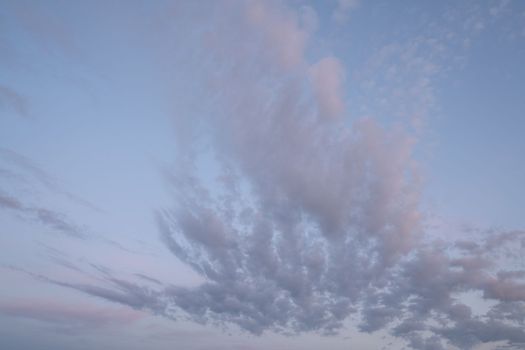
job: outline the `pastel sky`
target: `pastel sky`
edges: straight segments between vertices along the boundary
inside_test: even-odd
[[[525,349],[525,2],[520,0],[442,1],[339,0],[65,1],[0,0],[0,350],[148,349],[226,350]]]

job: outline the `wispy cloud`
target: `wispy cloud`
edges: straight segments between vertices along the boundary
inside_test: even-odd
[[[21,268],[12,266],[3,266],[5,268],[28,275],[40,281],[78,291],[85,294],[130,307],[137,310],[144,310],[159,314],[169,315],[165,311],[166,307],[160,293],[150,288],[117,278],[109,274],[100,279],[104,285],[100,285],[92,283],[80,283],[66,282],[51,278],[41,274],[31,272]]]
[[[5,173],[10,179],[20,181],[26,184],[32,183],[36,184],[32,188],[34,189],[41,185],[47,190],[60,195],[71,201],[84,206],[94,211],[101,212],[101,211],[98,207],[86,200],[65,190],[59,183],[59,181],[52,176],[33,161],[21,154],[12,150],[0,147],[0,160],[4,163],[6,168]]]
[[[13,300],[3,300],[0,304],[0,313],[1,315],[34,320],[57,326],[60,332],[76,333],[87,330],[93,330],[115,326],[129,325],[144,317],[143,313],[127,308],[106,307],[106,308],[91,304],[71,303],[60,303],[55,301],[32,299],[15,299]]]
[[[356,9],[360,4],[361,0],[337,0],[336,2],[337,4],[335,9],[333,12],[332,17],[337,23],[341,24],[349,20],[350,15],[351,11]]]
[[[19,200],[13,197],[0,192],[0,208],[9,210],[21,215],[23,219],[39,223],[54,230],[76,238],[85,238],[84,230],[69,221],[64,214],[44,208],[26,205]]]
[[[0,85],[0,110],[3,110],[5,114],[5,112],[12,112],[17,115],[23,117],[27,117],[29,111],[27,99],[23,96],[14,90],[4,85]]]

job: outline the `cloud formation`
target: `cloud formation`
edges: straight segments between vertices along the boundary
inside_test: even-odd
[[[432,241],[424,233],[425,219],[420,207],[420,177],[413,153],[416,141],[403,122],[384,124],[374,117],[350,118],[345,103],[345,66],[332,54],[320,58],[308,51],[316,26],[316,12],[307,6],[297,11],[279,2],[254,1],[212,6],[197,21],[207,22],[197,41],[200,46],[189,54],[197,67],[194,79],[208,90],[196,103],[209,107],[196,119],[174,116],[179,135],[177,167],[165,173],[174,193],[172,206],[158,210],[157,221],[161,239],[169,250],[201,276],[204,282],[196,287],[173,286],[144,274],[134,274],[141,282],[131,282],[101,266],[91,265],[101,277],[96,283],[63,281],[31,273],[35,278],[98,298],[173,318],[186,317],[201,323],[233,324],[253,334],[275,331],[285,333],[319,331],[329,335],[340,331],[351,316],[358,321],[360,331],[372,333],[383,329],[406,341],[412,349],[445,349],[449,344],[465,350],[484,342],[503,341],[515,348],[523,348],[525,337],[525,270],[519,259],[525,252],[525,231],[495,231],[454,242]],[[412,43],[384,47],[370,65],[371,72],[394,58],[388,79],[394,86],[406,76],[395,72],[416,68],[412,89],[405,94],[385,93],[394,99],[413,102],[415,93],[421,98],[413,109],[400,108],[402,114],[424,114],[434,98],[428,80],[440,70],[429,57],[419,55],[421,50],[432,56],[440,50],[437,42],[419,39]],[[12,196],[0,195],[0,206],[32,218],[58,230],[70,231],[67,222],[51,211],[26,205]],[[487,302],[486,310],[470,306],[471,300]],[[77,269],[61,256],[53,260],[65,267]],[[19,309],[8,311],[39,317],[38,312]],[[373,90],[381,83],[369,78],[366,86]],[[348,10],[356,1],[341,1],[339,6]]]
[[[221,91],[225,108],[202,122],[207,124],[205,138],[215,152],[218,182],[204,183],[186,167],[172,176],[177,201],[174,209],[161,213],[159,221],[163,239],[172,252],[205,277],[207,282],[197,289],[173,288],[167,292],[176,305],[198,320],[210,318],[234,323],[254,333],[260,333],[267,329],[303,331],[321,329],[330,333],[339,328],[361,300],[366,289],[380,283],[389,269],[414,246],[420,233],[419,191],[415,167],[411,157],[413,139],[399,128],[387,129],[371,119],[354,120],[349,126],[346,121],[329,118],[344,112],[342,97],[343,69],[335,57],[327,57],[310,66],[296,35],[273,36],[269,30],[277,24],[291,33],[303,33],[296,15],[285,11],[278,14],[264,2],[251,2],[245,8],[249,22],[231,30],[241,36],[240,45],[226,57],[224,48],[217,55],[217,59],[243,59],[233,70],[225,66],[216,78],[221,86],[228,86],[227,91]],[[251,49],[248,36],[264,37],[263,46]],[[292,59],[274,61],[274,57],[281,57],[283,45],[294,50],[284,56]],[[255,57],[260,50],[269,56],[261,60]],[[243,52],[241,57],[231,56],[233,52]]]
[[[523,341],[523,320],[512,318],[501,310],[508,302],[523,306],[524,285],[518,272],[502,271],[494,277],[501,262],[492,254],[502,248],[496,241],[504,240],[508,233],[493,233],[478,250],[466,249],[475,242],[464,242],[441,249],[430,248],[422,237],[423,216],[419,208],[419,176],[412,155],[415,139],[400,125],[386,127],[370,118],[352,120],[327,118],[346,111],[342,102],[343,68],[335,57],[326,57],[311,65],[306,54],[308,46],[303,36],[293,35],[274,36],[269,29],[278,24],[292,33],[302,33],[301,24],[291,10],[276,12],[263,2],[251,2],[245,7],[250,21],[222,30],[236,32],[235,51],[227,38],[215,57],[220,73],[215,73],[221,104],[210,117],[199,120],[200,140],[208,146],[200,161],[176,170],[170,177],[175,192],[173,208],[160,212],[159,222],[162,238],[172,252],[204,277],[206,282],[196,288],[171,287],[165,291],[168,299],[195,320],[233,323],[256,334],[269,330],[286,332],[320,330],[326,333],[337,332],[352,313],[361,317],[360,329],[366,333],[388,328],[393,335],[404,338],[414,349],[443,349],[446,342],[467,349],[481,342],[504,340],[515,345]],[[497,302],[486,315],[476,316],[458,295],[481,292],[482,298]],[[195,169],[207,163],[208,175],[203,179]],[[248,38],[253,36],[264,38],[254,50]],[[276,62],[275,57],[283,57],[283,45],[294,51]],[[508,241],[521,240],[524,232],[516,232]],[[227,58],[234,68],[220,62]],[[517,254],[522,254],[523,247],[517,246]]]

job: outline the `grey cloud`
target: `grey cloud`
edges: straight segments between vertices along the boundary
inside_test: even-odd
[[[493,249],[464,250],[464,244],[457,251],[445,249],[436,244],[435,249],[419,248],[415,256],[400,265],[399,273],[392,275],[390,288],[376,292],[375,302],[365,305],[365,309],[372,307],[389,307],[399,310],[397,316],[389,321],[403,321],[392,329],[392,334],[406,339],[411,343],[418,343],[426,339],[423,334],[429,331],[462,348],[469,349],[478,344],[503,340],[515,345],[521,342],[524,317],[522,293],[524,289],[520,279],[523,275],[518,271],[502,271],[494,273],[497,267]],[[482,317],[474,315],[473,310],[456,297],[460,293],[470,293],[475,291],[496,303]],[[492,232],[489,236],[479,242],[481,246],[491,246],[490,242],[513,238],[518,241],[522,237],[516,233],[502,232]],[[523,254],[523,248],[518,244],[514,249],[514,254]],[[423,346],[411,345],[417,349]]]
[[[68,255],[63,252],[52,247],[47,246],[43,244],[42,245],[45,249],[45,255],[47,259],[56,264],[65,268],[84,274],[85,272],[74,262],[72,260]]]
[[[35,208],[31,210],[33,211],[36,219],[42,223],[56,230],[82,239],[85,235],[82,233],[82,229],[68,222],[64,215],[47,209],[41,208]]]
[[[55,285],[70,289],[75,290],[88,295],[130,307],[137,310],[147,310],[155,314],[160,314],[172,318],[174,317],[167,312],[167,306],[161,293],[145,286],[143,286],[115,277],[110,274],[106,274],[100,279],[104,285],[85,283],[78,283],[66,282],[28,271],[24,269],[13,266],[3,266],[6,268],[22,273],[26,274],[38,280]]]
[[[20,154],[9,149],[0,148],[0,156],[3,161],[13,167],[13,166],[29,174],[45,186],[49,188],[54,188],[57,186],[52,178],[48,174],[26,157]],[[23,177],[22,173],[17,175],[20,177]]]
[[[3,194],[0,194],[0,206],[4,208],[14,210],[23,211],[25,208],[21,202],[14,198]]]
[[[88,234],[87,229],[77,224],[67,215],[59,210],[52,209],[42,204],[31,204],[34,200],[29,200],[27,197],[32,194],[38,195],[41,191],[61,196],[72,202],[96,211],[101,211],[97,207],[86,201],[64,190],[54,178],[34,162],[30,159],[14,151],[0,147],[0,162],[4,167],[0,168],[0,175],[5,181],[4,188],[9,188],[9,193],[4,192],[0,187],[0,209],[6,209],[15,213],[24,220],[39,223],[55,231],[77,238],[87,238]],[[118,245],[118,243],[103,238],[99,238],[109,244]],[[119,245],[119,248],[125,250],[125,248]]]
[[[73,194],[63,189],[55,178],[49,174],[33,161],[21,154],[12,150],[0,147],[0,158],[7,168],[3,169],[0,169],[0,174],[11,180],[17,180],[26,184],[34,184],[32,190],[36,189],[36,184],[43,186],[47,190],[60,195],[76,203],[98,212],[102,211],[99,208],[88,201]]]
[[[0,208],[8,209],[18,214],[21,214],[21,217],[27,220],[40,223],[52,229],[70,236],[78,238],[85,238],[85,234],[81,228],[70,222],[64,214],[49,209],[26,205],[16,198],[0,193]]]
[[[18,27],[34,38],[44,53],[61,54],[67,57],[74,57],[78,60],[82,58],[80,51],[71,29],[60,17],[57,13],[48,8],[37,3],[29,2],[15,2],[10,3],[5,6],[8,15],[14,18]],[[7,49],[15,52],[9,43],[6,43]],[[15,64],[25,66],[23,62],[16,62]],[[13,58],[18,58],[16,54]]]
[[[165,314],[166,307],[160,294],[152,289],[129,282],[118,278],[111,277],[106,281],[110,282],[108,286],[100,286],[91,284],[73,283],[69,283],[51,279],[45,278],[48,282],[61,286],[79,291],[89,295],[131,307],[138,310],[148,310],[156,314]]]
[[[486,322],[474,320],[470,320],[457,324],[455,327],[440,329],[437,332],[441,334],[451,341],[451,343],[461,348],[469,349],[481,342],[485,343],[504,340],[509,341],[512,345],[516,346],[521,343],[525,343],[525,332],[522,327],[512,326],[499,321],[490,321]]]
[[[20,116],[24,117],[28,116],[28,103],[25,97],[24,97],[12,89],[4,85],[0,85],[0,108],[7,110],[11,110]]]
[[[151,282],[158,285],[163,285],[163,283],[159,280],[150,276],[145,275],[141,273],[135,273],[134,275],[146,281]]]

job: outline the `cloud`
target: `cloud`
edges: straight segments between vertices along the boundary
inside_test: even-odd
[[[13,169],[13,173],[18,170],[17,175],[19,178],[23,179],[25,178],[22,172],[32,177],[44,186],[50,189],[56,189],[57,187],[56,181],[52,179],[52,178],[48,173],[43,170],[28,158],[20,154],[9,149],[4,148],[0,148],[0,156],[3,162],[8,166]]]
[[[480,343],[505,340],[513,344],[521,343],[524,335],[523,329],[523,315],[516,317],[521,312],[509,313],[509,302],[519,309],[523,307],[525,286],[520,280],[523,271],[510,271],[500,270],[492,248],[466,252],[462,250],[464,243],[459,244],[461,251],[456,250],[458,246],[448,247],[433,241],[433,247],[419,247],[412,258],[399,265],[398,272],[389,276],[388,287],[383,290],[369,291],[369,303],[365,305],[364,330],[378,323],[374,315],[369,316],[365,310],[381,308],[393,311],[379,316],[380,323],[379,328],[401,321],[393,330],[394,335],[406,338],[414,348],[421,348],[417,344],[426,338],[422,335],[428,331],[461,348],[469,349]],[[474,310],[458,296],[462,293],[471,293],[469,298],[474,298],[472,292],[479,292],[483,299],[491,300],[495,303],[482,317],[475,315]],[[480,242],[485,244],[501,237],[508,237],[510,232],[493,232],[486,238],[479,237]],[[518,245],[514,249],[514,253],[523,252],[523,248]],[[513,237],[519,239],[515,231]],[[525,236],[525,232],[521,232],[521,237]],[[493,271],[500,271],[495,276]],[[505,280],[509,277],[513,282]]]
[[[159,285],[163,285],[163,283],[159,280],[150,276],[145,275],[140,273],[136,273],[134,274],[137,278],[138,277],[143,280]]]
[[[47,190],[60,195],[76,203],[101,213],[101,210],[88,201],[70,193],[61,187],[57,180],[54,178],[33,161],[27,157],[19,153],[9,149],[0,147],[0,159],[5,165],[6,169],[0,169],[0,176],[23,183],[30,183],[33,179],[33,183],[41,185]]]
[[[33,37],[43,50],[52,53],[62,52],[71,55],[75,55],[78,61],[80,55],[79,49],[76,42],[73,39],[73,34],[70,28],[61,20],[60,16],[51,9],[45,6],[41,6],[37,3],[17,3],[8,4],[7,9],[10,16],[15,18],[17,25]]]
[[[156,314],[162,314],[167,317],[171,317],[166,310],[166,305],[161,294],[151,288],[118,278],[107,272],[103,273],[103,276],[99,278],[103,285],[90,283],[82,283],[66,282],[20,268],[12,266],[3,266],[5,268],[28,275],[40,281],[70,289],[75,290],[84,294],[99,298],[126,306],[136,310],[146,310]],[[85,270],[81,272],[85,275]]]
[[[233,323],[250,332],[260,334],[268,330],[285,332],[319,331],[330,334],[338,331],[351,314],[360,318],[360,329],[366,333],[386,329],[416,349],[443,349],[447,343],[469,348],[479,343],[502,340],[517,345],[521,340],[520,321],[496,310],[506,302],[523,303],[523,285],[514,273],[493,274],[502,264],[500,251],[505,243],[521,241],[522,233],[494,232],[477,242],[466,239],[456,245],[429,241],[424,237],[417,166],[412,156],[415,140],[400,123],[388,128],[373,118],[351,119],[345,116],[342,95],[344,70],[337,58],[330,56],[308,65],[308,41],[295,47],[293,64],[267,58],[281,57],[281,44],[268,31],[277,18],[291,33],[302,31],[296,15],[289,9],[267,9],[261,4],[249,3],[258,10],[254,26],[233,21],[215,37],[220,52],[210,51],[216,65],[211,95],[220,97],[210,117],[203,116],[195,127],[205,151],[193,153],[199,157],[192,163],[185,155],[200,148],[191,142],[181,147],[181,165],[168,176],[174,191],[174,206],[159,211],[158,220],[162,239],[171,252],[203,276],[205,282],[196,288],[170,287],[164,291],[168,303],[176,306],[197,322]],[[427,78],[437,73],[438,67],[414,54],[400,55],[400,60],[415,63],[423,73],[414,75],[418,86],[427,87]],[[473,293],[496,303],[482,319],[459,297],[460,293]],[[427,44],[438,50],[438,43],[417,41],[411,49],[418,51]],[[342,115],[328,123],[317,115]],[[399,47],[394,46],[383,54],[399,56]],[[228,40],[230,31],[236,34],[235,46]],[[428,97],[422,104],[428,107],[432,96],[430,87]],[[489,337],[484,331],[492,326],[496,329]],[[515,257],[522,253],[523,247],[516,246]],[[264,38],[254,45],[251,37]],[[460,340],[462,327],[469,332]]]
[[[360,0],[337,0],[337,6],[332,15],[332,18],[338,23],[343,23],[347,21],[349,17],[349,13],[353,10],[355,10],[360,4]]]
[[[361,318],[360,330],[369,333],[386,329],[394,336],[405,339],[412,349],[445,349],[447,343],[463,349],[470,349],[481,343],[504,342],[512,348],[520,349],[525,335],[525,299],[523,295],[525,270],[513,270],[491,269],[496,262],[491,248],[466,253],[454,243],[444,245],[437,242],[419,245],[408,255],[374,278],[368,275],[370,271],[357,269],[351,264],[326,251],[309,261],[308,249],[302,249],[303,253],[287,250],[302,263],[295,266],[285,256],[275,256],[273,260],[262,258],[271,253],[254,237],[249,237],[251,250],[246,252],[236,247],[228,260],[220,260],[216,257],[210,257],[207,262],[196,263],[195,269],[206,276],[206,282],[195,288],[156,285],[156,290],[116,277],[105,269],[96,269],[104,275],[99,279],[105,285],[65,282],[14,268],[43,281],[68,288],[99,298],[174,319],[181,311],[198,323],[215,322],[222,324],[234,323],[255,335],[269,330],[280,331],[285,333],[321,330],[329,334],[336,333],[342,326],[345,319],[352,314]],[[482,297],[492,301],[491,307],[481,314],[466,303],[461,294],[479,292]],[[486,237],[478,237],[482,246],[498,237],[509,238],[509,232],[493,232]],[[319,262],[332,259],[337,266],[327,265],[326,272],[318,276],[312,273]],[[224,265],[238,258],[243,252],[246,256],[244,266],[234,266],[234,271]],[[504,286],[505,294],[489,294],[495,285]],[[513,231],[512,238],[523,239],[525,232]],[[166,239],[173,242],[169,228],[164,227]],[[513,246],[513,253],[523,253],[523,247]],[[273,251],[281,251],[282,245],[276,245]],[[355,257],[352,263],[363,263]],[[167,224],[163,218],[160,225]]]
[[[250,28],[254,28],[257,38],[273,49],[266,52],[270,58],[286,69],[302,64],[304,61],[304,52],[309,35],[308,31],[311,30],[312,18],[310,10],[306,27],[301,24],[301,16],[283,6],[271,6],[269,2],[259,1],[249,1],[245,7],[245,19]]]
[[[56,179],[31,159],[19,153],[9,149],[0,147],[0,179],[4,180],[0,189],[0,209],[8,210],[16,214],[18,218],[26,221],[40,224],[45,227],[72,237],[85,239],[89,236],[99,239],[107,244],[115,246],[122,250],[127,250],[123,246],[104,237],[100,237],[88,232],[87,228],[74,222],[70,216],[64,212],[64,209],[56,209],[46,203],[36,203],[41,197],[58,196],[68,200],[69,205],[76,204],[96,212],[101,213],[100,209],[88,201],[65,190]],[[32,199],[26,198],[30,196],[35,197]]]
[[[286,61],[271,59],[283,55],[280,40],[269,28],[287,28],[295,44],[303,31],[292,10],[279,11],[262,2],[248,4],[248,23],[234,23],[222,33],[215,33],[216,45],[224,44],[214,57],[220,72],[214,74],[218,90],[211,91],[223,99],[212,115],[201,119],[200,139],[209,145],[210,153],[200,153],[201,159],[170,175],[175,194],[174,208],[159,212],[159,224],[163,240],[172,252],[207,279],[199,288],[172,287],[166,291],[168,299],[197,321],[211,320],[234,323],[251,332],[260,333],[268,329],[305,331],[322,329],[327,334],[339,329],[349,314],[355,312],[368,287],[380,284],[390,268],[414,247],[421,230],[421,215],[418,208],[419,189],[415,164],[411,157],[414,139],[400,127],[386,128],[372,119],[349,121],[341,117],[328,124],[317,112],[331,116],[343,113],[342,95],[343,69],[336,57],[325,57],[313,65],[298,62],[308,62],[303,45],[297,45]],[[214,172],[206,175],[207,179],[199,178],[199,162],[213,163]],[[229,51],[229,33],[236,35],[235,46]],[[180,151],[184,158],[195,145],[190,144]],[[251,37],[263,38],[255,48]]]
[[[148,310],[156,314],[164,314],[165,306],[158,293],[148,288],[123,280],[116,278],[109,279],[112,285],[108,286],[101,286],[89,284],[77,283],[70,283],[44,278],[50,283],[79,291],[83,293],[127,306],[137,310]]]
[[[376,118],[349,118],[344,106],[344,66],[335,56],[321,57],[312,62],[308,50],[315,25],[313,9],[298,12],[280,3],[252,1],[213,7],[196,19],[207,23],[189,56],[196,69],[193,83],[208,90],[195,99],[205,112],[196,117],[174,116],[176,126],[183,126],[184,137],[177,140],[177,167],[165,173],[173,192],[173,205],[157,210],[157,220],[160,236],[167,249],[201,276],[204,282],[196,287],[171,286],[143,274],[135,274],[133,283],[103,267],[93,266],[102,277],[95,283],[74,283],[32,274],[35,278],[98,298],[172,318],[187,317],[199,323],[233,324],[253,334],[275,331],[285,333],[317,331],[332,335],[340,330],[351,316],[358,320],[359,330],[370,333],[385,329],[415,349],[443,349],[452,344],[465,350],[484,342],[503,341],[514,347],[524,342],[524,272],[517,262],[524,253],[524,231],[498,232],[494,231],[453,242],[432,241],[424,234],[424,216],[420,209],[420,178],[413,154],[416,141],[403,122],[383,124]],[[425,37],[399,45],[385,46],[370,63],[370,90],[378,88],[395,101],[403,100],[400,114],[423,114],[432,104],[433,92],[428,80],[441,69],[433,58],[440,50],[440,43]],[[8,195],[0,197],[0,205],[60,229],[63,223],[47,212],[41,212]],[[389,61],[388,88],[382,89],[374,74]],[[414,72],[407,94],[393,89],[411,68]],[[490,302],[486,310],[477,310],[468,303],[469,299]],[[403,104],[414,97],[417,93],[417,104]]]
[[[58,303],[53,301],[35,300],[5,300],[0,303],[0,314],[16,317],[27,318],[74,328],[98,328],[110,325],[115,325],[130,324],[142,318],[143,314],[134,310],[125,308],[102,308],[98,306],[81,304],[77,303],[73,304]]]
[[[34,222],[40,223],[54,230],[76,238],[85,238],[85,234],[81,228],[70,222],[64,214],[49,209],[26,205],[19,200],[13,197],[0,192],[0,209],[8,209],[22,215],[22,218]]]
[[[321,115],[328,117],[340,116],[343,112],[345,108],[343,98],[342,88],[344,80],[344,69],[340,61],[333,57],[326,57],[310,67],[310,74],[315,95],[318,100]]]
[[[11,110],[20,116],[24,117],[28,116],[28,103],[25,97],[24,97],[12,89],[6,86],[0,85],[0,108],[8,110]]]

